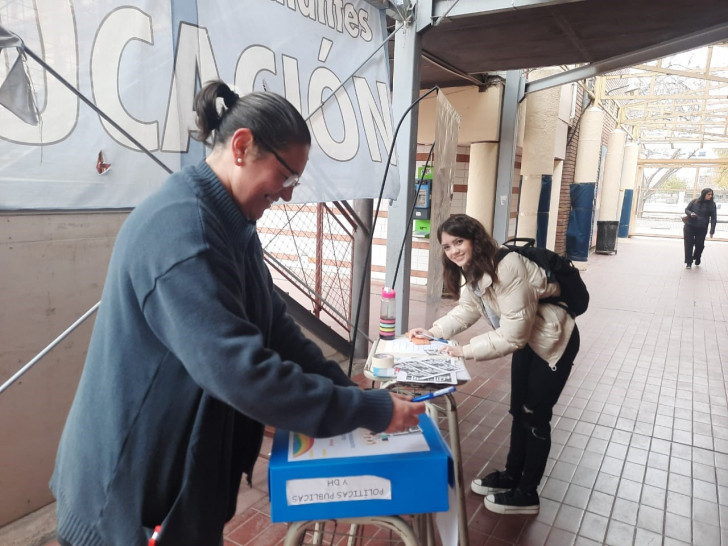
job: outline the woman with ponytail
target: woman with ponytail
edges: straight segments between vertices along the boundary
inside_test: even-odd
[[[107,545],[145,546],[154,534],[157,546],[216,546],[222,544],[223,525],[234,515],[242,475],[246,473],[248,483],[261,446],[265,424],[318,437],[330,437],[362,427],[375,431],[402,431],[416,424],[425,406],[384,390],[361,390],[305,336],[288,314],[265,265],[255,223],[276,200],[289,201],[308,160],[311,138],[305,120],[287,100],[272,93],[252,93],[240,98],[223,82],[210,82],[196,96],[197,138],[211,146],[207,159],[172,175],[164,185],[131,213],[117,237],[81,380],[59,446],[51,488],[57,500],[59,543],[74,546]]]

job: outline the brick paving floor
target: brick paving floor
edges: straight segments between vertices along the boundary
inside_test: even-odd
[[[591,255],[582,274],[593,296],[589,311],[578,319],[582,345],[571,376],[554,413],[553,444],[546,473],[540,488],[541,510],[537,516],[501,516],[486,511],[480,496],[466,492],[470,545],[655,545],[728,545],[728,406],[726,390],[728,363],[728,244],[708,241],[702,265],[684,270],[681,239],[635,238],[619,239],[616,255]],[[504,465],[508,442],[509,358],[468,365],[473,379],[457,392],[465,481]],[[251,488],[244,484],[239,495],[237,513],[225,529],[225,546],[281,545],[287,525],[270,523],[266,476],[270,437],[266,440]],[[413,289],[411,317],[424,317],[422,289]],[[483,321],[458,338],[461,342],[488,328]],[[391,544],[387,536],[365,541],[369,544]]]

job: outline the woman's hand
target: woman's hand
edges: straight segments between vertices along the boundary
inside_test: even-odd
[[[445,346],[440,351],[441,354],[445,354],[449,356],[456,357],[463,357],[463,351],[462,347],[458,346]]]
[[[426,407],[424,402],[411,402],[409,398],[401,394],[395,393],[390,393],[393,403],[393,412],[391,421],[385,432],[390,433],[403,432],[414,426],[418,425],[419,421],[419,415],[425,412]]]
[[[406,338],[410,339],[414,337],[425,339],[430,339],[434,338],[433,334],[429,331],[423,328],[413,328],[406,333]]]

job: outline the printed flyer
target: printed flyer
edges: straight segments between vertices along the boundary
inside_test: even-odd
[[[359,457],[377,455],[384,455],[400,453],[429,451],[429,447],[423,433],[417,426],[408,432],[395,434],[379,433],[375,434],[365,429],[357,429],[347,434],[326,438],[314,438],[298,433],[290,433],[289,439],[288,462],[353,457]]]

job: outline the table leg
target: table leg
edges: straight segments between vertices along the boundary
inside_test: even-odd
[[[450,447],[452,452],[455,477],[456,493],[458,500],[458,514],[459,546],[469,546],[467,515],[467,511],[465,501],[465,494],[460,443],[459,428],[457,410],[457,404],[452,394],[447,394],[446,397],[448,401],[447,408],[447,414],[449,433]]]

